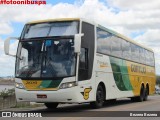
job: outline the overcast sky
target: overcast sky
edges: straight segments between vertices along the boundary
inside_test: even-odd
[[[156,73],[160,75],[160,9],[159,4],[160,6],[160,0],[102,0],[47,0],[47,5],[43,5],[37,6],[39,5],[0,5],[0,76],[14,75],[14,71],[15,59],[11,57],[4,55],[3,45],[6,38],[10,36],[14,36],[19,37],[23,28],[24,24],[29,21],[43,19],[71,17],[79,17],[87,19],[92,20],[102,25],[118,32],[148,47],[153,49],[155,53],[156,67]],[[15,51],[15,42],[11,46],[12,51]]]

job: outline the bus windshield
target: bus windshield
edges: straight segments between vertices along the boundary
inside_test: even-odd
[[[26,39],[40,37],[48,37],[63,36],[72,36],[78,33],[78,22],[76,21],[72,21],[68,22],[58,22],[46,23],[30,24],[26,25],[24,32],[22,35],[22,39]]]
[[[69,38],[65,39],[60,38],[60,39],[35,40],[31,41],[21,41],[19,44],[17,56],[18,56],[20,57],[17,57],[16,66],[16,77],[23,78],[56,78],[61,77],[74,76],[75,74],[75,70],[76,58],[74,52],[74,40]]]

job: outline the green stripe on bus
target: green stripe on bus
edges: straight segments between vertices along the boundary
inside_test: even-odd
[[[43,86],[45,88],[57,88],[61,82],[63,80],[61,79],[59,80],[43,80],[43,81],[40,86]]]
[[[110,61],[112,69],[115,82],[119,90],[123,91],[127,91],[132,90],[132,86],[130,82],[128,71],[127,64],[126,66],[126,61],[124,60],[112,57],[110,57]]]

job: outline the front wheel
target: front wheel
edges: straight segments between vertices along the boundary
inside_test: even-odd
[[[91,107],[94,108],[101,108],[103,106],[105,98],[105,92],[102,86],[100,84],[97,89],[96,96],[96,101],[90,103]]]
[[[50,109],[56,109],[59,103],[44,103],[47,108]]]

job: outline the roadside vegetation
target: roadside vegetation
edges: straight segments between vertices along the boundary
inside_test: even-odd
[[[5,89],[0,92],[0,97],[4,97],[3,98],[14,95],[15,93],[15,89],[13,88],[11,89]]]
[[[14,88],[12,89],[5,89],[0,92],[0,103],[3,103],[1,104],[0,105],[0,109],[15,108],[32,108],[41,107],[45,105],[38,103],[23,102],[17,102],[15,96],[15,89]]]

